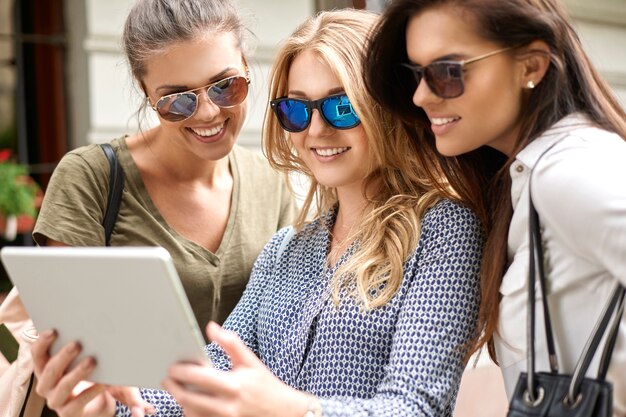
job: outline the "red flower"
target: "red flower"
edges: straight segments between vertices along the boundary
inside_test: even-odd
[[[2,149],[4,150],[0,150],[0,162],[4,162],[8,160],[10,158],[11,154],[11,150],[9,149]]]

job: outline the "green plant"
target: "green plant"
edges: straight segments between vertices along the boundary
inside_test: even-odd
[[[11,150],[0,150],[0,215],[5,217],[25,214],[31,216],[36,216],[36,211],[35,202],[39,188],[37,184],[28,176],[28,171],[26,167],[15,162],[11,158]]]

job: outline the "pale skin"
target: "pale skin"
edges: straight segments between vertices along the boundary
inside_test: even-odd
[[[233,187],[233,179],[228,162],[228,156],[239,134],[247,112],[247,102],[230,108],[221,108],[211,102],[205,92],[201,92],[197,112],[190,118],[180,122],[161,120],[159,125],[145,132],[127,137],[127,145],[152,201],[168,224],[181,235],[213,252],[218,250],[227,224]],[[48,352],[56,337],[53,331],[43,331],[31,350],[38,380],[36,392],[46,398],[48,405],[62,417],[82,416],[87,417],[110,416],[114,414],[116,399],[128,405],[135,417],[154,412],[154,408],[143,400],[137,388],[111,387],[100,384],[85,383],[95,365],[93,358],[86,358],[70,371],[67,366],[80,354],[80,346],[75,342],[63,347],[59,353],[51,357]],[[174,44],[162,54],[146,60],[146,76],[140,80],[151,103],[156,102],[163,95],[190,90],[233,75],[245,75],[241,51],[232,33],[216,33],[212,32],[193,41]],[[65,243],[48,239],[47,246],[65,246]]]

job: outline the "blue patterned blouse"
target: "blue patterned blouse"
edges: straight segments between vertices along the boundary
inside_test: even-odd
[[[277,232],[258,257],[242,299],[223,326],[237,333],[248,347],[285,383],[320,397],[324,416],[452,416],[457,392],[463,370],[464,343],[468,341],[474,328],[479,300],[479,268],[483,237],[478,220],[470,210],[445,199],[428,211],[424,217],[418,246],[405,265],[403,282],[397,293],[385,306],[365,312],[354,299],[344,293],[338,306],[332,301],[329,284],[334,269],[327,268],[326,257],[330,241],[329,230],[334,221],[334,213],[309,224],[291,238],[278,259],[276,255],[289,229]],[[179,416],[183,413],[173,398],[163,391],[144,389],[141,394],[158,409],[158,416]],[[217,368],[230,369],[229,360],[218,346],[211,344],[205,349]],[[353,252],[351,248],[339,261],[338,266]],[[117,415],[129,415],[127,410],[120,407]]]

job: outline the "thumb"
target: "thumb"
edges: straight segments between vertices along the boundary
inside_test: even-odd
[[[209,322],[207,326],[207,334],[208,338],[222,347],[222,348],[230,358],[233,366],[233,368],[240,366],[255,366],[260,364],[260,361],[254,353],[247,347],[235,333],[225,330],[215,322]]]

